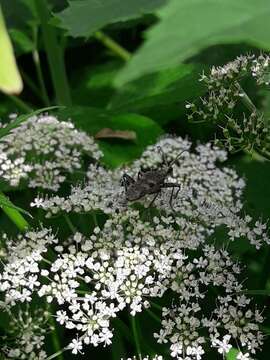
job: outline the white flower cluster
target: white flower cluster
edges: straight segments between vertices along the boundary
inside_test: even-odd
[[[159,169],[164,165],[164,161],[168,163],[174,161],[173,172],[166,181],[170,183],[176,183],[181,186],[181,190],[171,203],[172,190],[164,188],[153,204],[159,209],[165,211],[167,215],[177,215],[178,221],[188,228],[187,232],[194,228],[196,235],[203,229],[211,232],[219,226],[226,225],[228,229],[231,240],[244,236],[248,238],[250,242],[258,248],[264,243],[270,243],[266,230],[266,225],[258,221],[252,227],[252,218],[248,216],[242,216],[242,209],[243,205],[241,200],[245,183],[234,170],[226,167],[219,168],[217,163],[226,161],[226,152],[209,144],[197,146],[194,153],[190,151],[191,143],[179,137],[175,138],[166,137],[162,139],[154,146],[149,146],[142,155],[140,159],[134,162],[126,171],[135,178],[140,169],[144,170],[151,169]],[[72,188],[69,196],[65,198],[58,196],[35,199],[32,205],[44,209],[47,217],[63,212],[76,212],[83,213],[93,210],[102,210],[105,214],[110,214],[116,211],[126,211],[124,189],[119,185],[124,169],[110,171],[91,165],[88,172],[89,181],[85,185]],[[152,196],[141,198],[141,203],[146,206],[151,203]],[[158,149],[162,149],[163,155]],[[198,236],[193,240],[199,240]]]
[[[202,327],[207,328],[211,336],[211,344],[221,350],[217,345],[224,333],[237,342],[239,346],[252,353],[258,349],[262,342],[262,337],[257,325],[262,319],[257,312],[253,314],[250,309],[246,309],[249,302],[245,297],[237,294],[244,289],[236,278],[240,272],[239,266],[231,261],[227,252],[208,246],[191,251],[189,241],[195,234],[188,235],[178,222],[171,217],[154,217],[152,222],[145,222],[140,219],[140,212],[130,209],[125,213],[117,213],[105,222],[103,229],[96,227],[90,237],[86,237],[79,233],[75,234],[68,248],[58,244],[53,247],[59,255],[50,264],[41,255],[36,245],[32,246],[32,255],[28,255],[29,247],[25,252],[27,261],[22,261],[22,256],[15,254],[24,253],[21,244],[12,249],[13,255],[5,267],[0,279],[0,288],[5,294],[7,303],[30,301],[33,296],[45,297],[47,302],[57,302],[59,307],[56,314],[56,320],[67,328],[73,330],[77,335],[68,346],[74,354],[82,351],[83,345],[91,344],[95,346],[100,344],[109,345],[112,341],[113,333],[109,322],[120,311],[127,308],[132,316],[150,306],[149,298],[161,297],[169,289],[175,293],[181,304],[177,309],[165,309],[163,313],[162,329],[157,337],[160,342],[172,342],[171,349],[172,356],[188,355],[192,359],[199,359],[204,352],[203,345],[208,343],[208,338],[199,331]],[[211,290],[215,286],[221,294],[213,302],[211,317],[206,317],[210,306]],[[55,239],[51,237],[49,243],[56,243]],[[29,259],[34,259],[29,269]],[[37,232],[37,241],[41,235]],[[34,239],[34,231],[30,237]]]
[[[206,245],[210,235],[215,239],[215,229],[222,225],[227,227],[229,240],[244,236],[257,247],[269,242],[265,225],[258,221],[254,223],[251,217],[241,214],[243,205],[241,199],[245,183],[238,177],[235,171],[217,164],[226,160],[226,152],[210,145],[198,145],[193,153],[187,139],[166,137],[160,140],[157,145],[148,147],[141,158],[124,171],[135,178],[139,170],[156,169],[173,166],[166,182],[180,184],[181,188],[179,194],[172,193],[172,188],[163,188],[153,205],[154,209],[147,209],[153,195],[140,199],[137,211],[125,198],[125,190],[119,185],[124,169],[111,171],[91,165],[88,172],[88,183],[84,186],[73,188],[71,195],[66,198],[58,196],[36,199],[33,205],[47,210],[49,216],[73,211],[85,213],[101,209],[106,215],[105,224],[95,227],[90,235],[84,235],[78,231],[64,242],[57,239],[49,229],[27,232],[15,243],[6,238],[7,254],[4,267],[0,277],[0,291],[5,295],[5,304],[27,303],[37,296],[57,305],[56,320],[59,324],[72,331],[75,336],[67,347],[75,354],[82,352],[85,345],[110,345],[113,337],[111,322],[124,309],[133,316],[151,306],[151,299],[161,297],[168,291],[176,297],[173,307],[163,309],[162,329],[155,335],[159,342],[169,343],[172,356],[184,360],[200,360],[209,346],[224,355],[233,346],[237,346],[243,359],[249,354],[253,354],[260,348],[263,339],[258,326],[263,319],[257,309],[253,312],[238,280],[240,269],[230,258],[228,252]]]
[[[176,273],[177,285],[172,289],[179,294],[172,307],[162,309],[162,327],[159,333],[154,334],[159,343],[169,343],[172,357],[184,360],[197,360],[201,359],[210,340],[210,345],[224,355],[236,344],[241,353],[254,354],[261,346],[263,342],[263,336],[259,329],[259,324],[264,320],[258,310],[252,311],[249,306],[250,300],[245,295],[241,294],[242,286],[237,279],[240,270],[238,266],[231,261],[226,251],[218,250],[206,246],[203,250],[203,256],[196,258],[188,264],[188,268],[184,272]],[[220,295],[211,299],[207,290],[210,286],[213,290],[217,286],[219,295],[224,290],[224,296]]]
[[[31,301],[33,291],[39,287],[40,283],[38,279],[40,271],[39,262],[43,260],[43,256],[47,251],[49,246],[57,242],[57,240],[53,235],[50,229],[43,229],[39,231],[31,231],[24,234],[20,234],[16,240],[17,241],[8,240],[6,236],[4,236],[7,247],[6,261],[7,261],[4,272],[0,276],[0,291],[4,291],[6,295],[5,303],[14,305],[17,302]]]
[[[11,130],[9,134],[0,139],[0,176],[12,186],[18,186],[22,179],[29,179],[29,187],[37,187],[57,191],[66,178],[67,174],[73,172],[81,167],[82,163],[82,154],[87,154],[97,161],[102,155],[92,137],[81,131],[76,130],[71,122],[61,122],[56,117],[47,115],[40,116],[32,116],[15,129]]]
[[[125,204],[123,187],[120,186],[120,180],[122,175],[121,171],[117,170],[113,171],[102,168],[103,167],[91,164],[88,170],[87,175],[88,180],[86,184],[74,186],[71,189],[71,194],[66,198],[57,195],[49,197],[48,196],[35,198],[31,206],[42,208],[47,211],[46,218],[64,211],[66,213],[72,212],[83,213],[95,210],[100,210],[107,214],[115,212],[116,208],[123,208],[124,204]]]
[[[257,85],[269,85],[270,61],[270,57],[267,55],[261,55],[257,57],[254,55],[238,56],[234,61],[230,62],[223,66],[212,67],[210,74],[208,76],[203,73],[200,80],[205,84],[208,90],[207,96],[201,99],[201,107],[197,108],[195,104],[189,103],[185,106],[192,111],[191,112],[188,119],[194,119],[196,115],[200,120],[209,118],[212,121],[217,120],[219,113],[222,113],[226,109],[230,111],[233,109],[239,100],[244,95],[239,84],[239,82],[243,77],[250,76],[256,80]]]
[[[189,109],[188,119],[197,121],[208,120],[215,123],[218,121],[220,126],[223,130],[224,139],[217,140],[217,144],[224,145],[231,151],[242,149],[252,151],[258,149],[265,151],[265,146],[268,147],[270,136],[269,122],[265,118],[264,114],[260,113],[241,87],[240,83],[243,78],[249,77],[255,80],[258,86],[264,85],[269,87],[270,73],[270,56],[261,54],[258,58],[254,55],[239,56],[233,61],[223,66],[213,67],[209,75],[203,74],[200,80],[206,85],[207,91],[206,96],[200,99],[200,104],[188,103],[185,108]],[[239,101],[243,103],[247,109],[241,119],[238,114],[234,114],[234,110]]]
[[[43,349],[45,341],[45,335],[54,329],[49,324],[49,316],[51,316],[49,312],[41,308],[30,311],[28,304],[26,306],[18,308],[6,309],[10,320],[8,328],[8,335],[3,337],[1,345],[0,354],[3,354],[6,360],[16,359],[35,360],[44,360],[48,357],[46,353]]]

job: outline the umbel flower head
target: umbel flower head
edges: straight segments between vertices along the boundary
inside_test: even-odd
[[[59,121],[55,116],[47,115],[33,116],[29,118],[19,126],[9,132],[11,133],[0,139],[0,176],[12,186],[18,186],[22,179],[27,179],[30,187],[38,187],[54,191],[58,190],[60,186],[65,180],[68,173],[72,173],[80,168],[82,164],[82,155],[87,154],[97,161],[102,155],[92,137],[81,131],[76,130],[72,123]]]
[[[44,350],[45,338],[46,334],[54,330],[49,323],[50,313],[45,308],[33,309],[31,311],[29,304],[22,305],[11,308],[7,307],[4,309],[7,313],[9,319],[8,334],[2,337],[0,353],[8,360],[12,359],[39,360],[45,360],[48,356]]]
[[[224,353],[233,346],[238,346],[243,354],[252,354],[259,349],[262,343],[262,336],[258,326],[262,319],[259,312],[253,310],[249,299],[242,294],[245,289],[239,280],[240,266],[231,260],[228,252],[208,245],[210,235],[215,240],[215,230],[220,226],[227,226],[227,241],[245,237],[256,247],[269,242],[265,225],[243,214],[242,194],[245,183],[232,169],[216,165],[226,160],[226,152],[210,145],[198,145],[193,153],[190,142],[181,138],[165,137],[156,145],[148,147],[141,157],[127,168],[111,171],[91,165],[87,175],[88,181],[85,185],[72,188],[70,195],[65,198],[58,196],[36,199],[33,204],[44,209],[49,216],[78,212],[88,214],[96,210],[103,211],[106,220],[94,227],[89,235],[78,231],[64,241],[57,238],[49,228],[24,233],[17,242],[6,239],[7,253],[4,267],[0,277],[0,291],[4,294],[6,306],[29,302],[35,297],[45,298],[46,302],[55,304],[57,308],[55,315],[58,323],[71,331],[74,337],[67,347],[75,354],[82,352],[85,346],[110,345],[114,334],[111,320],[125,310],[133,316],[151,306],[152,299],[159,299],[168,291],[175,298],[173,306],[163,309],[160,332],[155,335],[159,342],[168,343],[172,357],[188,360],[199,359],[205,355],[209,346],[219,353]],[[181,190],[170,205],[171,189],[163,189],[151,207],[155,209],[147,209],[153,195],[146,196],[138,200],[137,208],[125,199],[125,190],[119,184],[124,171],[134,178],[139,169],[159,169],[165,162],[175,161],[168,182],[181,184]],[[162,149],[163,155],[158,150],[157,145]],[[177,156],[184,150],[182,157]]]
[[[219,139],[222,135],[218,136],[217,143],[225,145],[231,151],[242,149],[252,152],[254,150],[265,153],[269,153],[269,144],[270,136],[269,119],[266,118],[265,114],[257,109],[241,85],[242,79],[249,79],[253,80],[255,87],[263,87],[269,90],[270,76],[270,56],[262,54],[259,56],[252,55],[240,56],[223,66],[212,67],[209,75],[203,74],[199,80],[205,84],[206,90],[206,95],[200,99],[199,103],[189,103],[185,106],[189,110],[188,119],[194,121],[208,121],[218,125],[222,129],[223,139]],[[238,106],[242,104],[244,110]]]

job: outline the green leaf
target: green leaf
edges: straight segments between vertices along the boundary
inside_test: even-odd
[[[16,210],[19,212],[24,214],[32,218],[32,215],[27,211],[19,207],[18,207],[11,202],[8,197],[7,197],[2,193],[0,191],[0,206],[1,208],[6,207]]]
[[[112,167],[116,167],[122,164],[130,161],[140,156],[140,155],[147,145],[154,143],[159,136],[163,133],[162,129],[151,119],[137,114],[124,114],[116,115],[100,109],[88,107],[73,107],[61,110],[57,112],[58,117],[63,120],[71,118],[75,126],[83,130],[93,136],[99,131],[104,128],[110,128],[114,130],[128,130],[135,131],[137,136],[136,141],[116,140],[99,140],[98,142],[102,151],[104,152],[104,157],[101,161]]]
[[[97,1],[91,0],[73,0],[69,2],[69,6],[63,11],[57,14],[56,13],[57,20],[60,20],[59,26],[68,30],[69,35],[76,37],[83,36],[88,38],[91,34],[109,24],[124,21],[142,16],[144,14],[151,13],[164,4],[165,4],[166,0],[131,0],[127,1],[119,0],[101,0]]]
[[[72,97],[73,103],[79,105],[99,107],[106,107],[115,90],[113,87],[113,81],[117,73],[122,66],[122,62],[118,61],[114,61],[107,63],[98,65],[94,67],[87,67],[83,69],[80,69],[73,74],[71,81],[71,87]]]
[[[9,32],[11,38],[16,47],[16,53],[19,54],[27,53],[32,51],[35,49],[35,45],[33,41],[29,38],[25,32],[20,31],[16,29],[10,29]]]
[[[196,54],[203,49],[212,45],[217,44],[247,42],[253,45],[266,49],[270,49],[270,41],[269,37],[270,29],[270,4],[269,0],[225,0],[171,0],[168,4],[157,12],[160,22],[146,33],[147,40],[121,72],[116,79],[116,84],[119,86],[143,75],[149,73],[174,66],[179,63]]]
[[[236,360],[236,358],[239,352],[237,349],[233,348],[226,354],[226,360]]]
[[[8,34],[6,29],[4,20],[2,12],[0,6],[0,90],[8,94],[17,94],[22,91],[23,85],[21,77],[16,64],[16,60],[13,51],[12,45]]]
[[[1,0],[1,3],[8,30],[14,45],[15,53],[18,55],[25,53],[31,52],[35,49],[35,45],[33,41],[33,34],[35,30],[39,23],[36,15],[34,2],[35,0],[12,0],[12,6],[10,6],[10,0]]]
[[[14,205],[4,194],[0,192],[0,206],[3,210],[4,212],[16,226],[20,231],[22,231],[26,230],[29,226],[28,222],[27,222],[21,214],[22,213],[32,217],[31,214],[24,210]]]
[[[202,69],[202,65],[192,65],[180,64],[179,66],[143,76],[120,87],[112,99],[109,105],[109,109],[116,111],[129,111],[139,113],[150,116],[155,120],[157,120],[163,124],[180,116],[185,110],[185,102],[197,96],[203,95],[203,86],[198,80],[198,76]]]

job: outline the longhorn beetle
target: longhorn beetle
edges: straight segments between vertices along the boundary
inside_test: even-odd
[[[163,161],[165,162],[166,166],[160,169],[155,170],[139,171],[136,180],[127,174],[125,172],[122,177],[121,183],[125,188],[125,195],[127,201],[135,201],[140,199],[146,195],[155,194],[155,195],[148,207],[151,207],[157,197],[160,193],[162,188],[172,188],[172,192],[170,198],[170,205],[173,210],[172,201],[175,187],[178,189],[176,193],[175,198],[176,198],[181,188],[181,185],[174,183],[169,182],[165,182],[168,175],[172,174],[172,167],[174,164],[185,151],[185,150],[180,153],[175,159],[168,164],[160,147],[158,148],[162,153]]]

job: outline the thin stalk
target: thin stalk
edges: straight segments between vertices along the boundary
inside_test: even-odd
[[[76,227],[74,226],[68,215],[67,216],[65,213],[64,218],[66,222],[73,234],[75,234],[77,231]]]
[[[36,96],[43,102],[44,102],[42,94],[40,94],[40,90],[39,89],[33,81],[28,74],[21,69],[20,68],[20,72],[22,76],[24,81],[29,87]]]
[[[150,317],[154,319],[154,320],[160,324],[161,322],[160,318],[149,309],[146,309],[146,311],[149,315]]]
[[[237,85],[238,91],[239,89],[242,95],[240,98],[242,102],[252,113],[255,112],[257,113],[258,111],[255,105],[247,94],[243,89],[239,83],[237,81],[236,87]]]
[[[11,100],[16,104],[19,109],[23,110],[23,112],[32,112],[33,110],[33,108],[32,108],[22,100],[18,97],[13,95],[7,95],[9,98]]]
[[[98,31],[94,33],[94,37],[98,40],[106,47],[112,51],[112,52],[118,56],[123,60],[126,61],[130,60],[131,56],[132,56],[130,52],[129,52],[119,44],[110,37],[101,31]]]
[[[45,106],[49,106],[50,104],[50,102],[48,94],[46,88],[40,61],[39,52],[36,50],[34,50],[32,54],[34,64],[35,64],[36,71],[39,84],[40,88],[41,94],[42,99]]]
[[[134,340],[136,348],[136,351],[139,359],[142,360],[141,351],[140,343],[137,328],[136,323],[135,316],[130,316],[130,318]]]
[[[264,152],[266,151],[259,149],[257,146],[255,150],[260,156],[261,156],[268,160],[270,160],[270,153],[268,152]]]
[[[54,330],[51,334],[51,336],[54,348],[56,351],[58,358],[58,360],[62,360],[64,359],[63,354],[63,349],[61,349],[61,348],[58,336],[56,329],[55,321],[52,315],[51,317],[50,315],[49,320],[49,321],[51,325],[54,329]],[[52,314],[52,311],[51,312]]]
[[[162,310],[162,306],[159,305],[152,301],[150,301],[151,305],[155,308],[161,311]]]
[[[50,12],[48,2],[44,0],[35,0],[35,3],[38,15],[41,22],[41,26],[44,42],[45,47],[50,69],[53,84],[58,105],[59,104],[69,106],[71,105],[71,98],[70,91],[68,83],[66,71],[63,51],[60,46],[58,42],[57,35],[57,29],[49,24],[50,16]]]
[[[99,226],[96,214],[95,212],[92,212],[92,216],[95,227],[99,227]]]
[[[14,208],[8,206],[2,205],[1,207],[3,211],[16,226],[19,230],[23,232],[27,230],[30,226],[28,222],[27,221],[19,211]],[[4,197],[6,196],[1,192],[0,193],[2,197]],[[7,199],[9,203],[10,202],[11,203],[9,199]]]
[[[59,351],[46,358],[45,360],[51,360],[57,357],[60,357],[60,359],[62,358],[63,360],[62,354],[67,350],[69,349],[66,347],[59,350]]]

